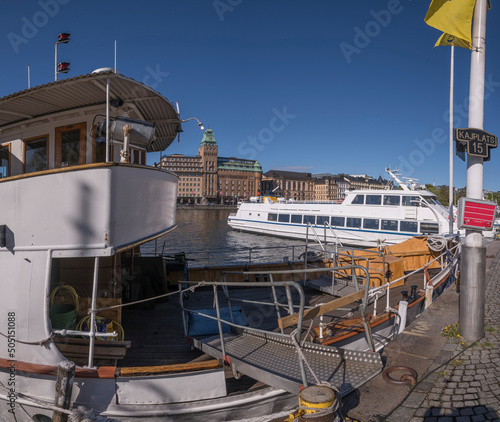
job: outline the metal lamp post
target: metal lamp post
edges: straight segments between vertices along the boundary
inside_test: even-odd
[[[69,42],[70,40],[70,34],[68,33],[60,33],[58,36],[58,41],[55,42],[55,81],[59,80],[58,79],[58,74],[61,73],[67,73],[70,71],[69,67],[70,63],[68,62],[64,62],[58,63],[58,45],[61,44],[65,44]]]

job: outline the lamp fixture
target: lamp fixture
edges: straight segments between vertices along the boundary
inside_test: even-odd
[[[58,39],[55,43],[55,81],[57,81],[57,75],[60,73],[67,73],[70,71],[69,67],[70,63],[68,62],[64,62],[58,63],[58,58],[57,60],[58,52],[58,44],[65,44],[69,42],[70,40],[70,33],[60,33],[57,38]]]
[[[186,120],[181,120],[182,123],[192,120],[195,120],[199,123],[197,123],[201,130],[205,130],[204,129],[203,123],[198,120],[197,118],[193,117],[192,118],[184,119]]]

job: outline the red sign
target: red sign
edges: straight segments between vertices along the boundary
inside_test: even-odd
[[[459,228],[474,228],[482,230],[490,230],[492,229],[496,211],[496,203],[489,201],[478,200],[467,198],[461,198],[459,201]]]

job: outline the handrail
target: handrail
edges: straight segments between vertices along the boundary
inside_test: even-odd
[[[245,287],[256,286],[245,282],[225,282],[220,281],[216,282],[204,282],[205,285],[213,287],[217,318],[194,311],[196,313],[204,316],[210,319],[216,319],[218,323],[219,333],[221,344],[221,350],[224,362],[226,360],[224,336],[223,335],[222,322],[234,327],[256,332],[269,333],[266,331],[251,327],[242,326],[226,320],[222,320],[220,313],[220,305],[218,300],[217,289],[218,286],[227,287]],[[296,281],[272,281],[270,282],[262,282],[258,283],[259,287],[270,287],[273,289],[276,287],[294,287],[299,295],[299,316],[297,324],[296,337],[298,345],[302,334],[303,317],[305,305],[305,296],[302,287]],[[299,352],[298,357],[303,385],[307,388],[308,384],[303,360]],[[281,333],[274,333],[272,334],[288,338],[287,334]],[[189,281],[184,282],[188,284],[197,284],[197,282]],[[182,311],[192,311],[182,306]],[[291,300],[291,296],[286,295]],[[254,274],[257,272],[250,272]]]

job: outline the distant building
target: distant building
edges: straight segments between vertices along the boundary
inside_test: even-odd
[[[311,173],[306,173],[278,170],[271,170],[263,174],[262,179],[262,190],[263,194],[277,194],[288,199],[301,200],[314,200],[314,186],[315,180],[311,175]]]
[[[176,154],[169,156],[162,156],[160,162],[157,166],[176,173],[179,177],[178,188],[178,203],[200,203],[204,201],[221,203],[226,202],[233,202],[260,194],[262,173],[262,168],[258,161],[235,158],[218,157],[218,146],[212,130],[208,128],[204,133],[197,156],[185,156],[181,154]]]
[[[337,189],[337,185],[336,180],[332,177],[325,176],[321,178],[316,178],[314,188],[314,199],[318,201],[336,201],[338,198]]]

